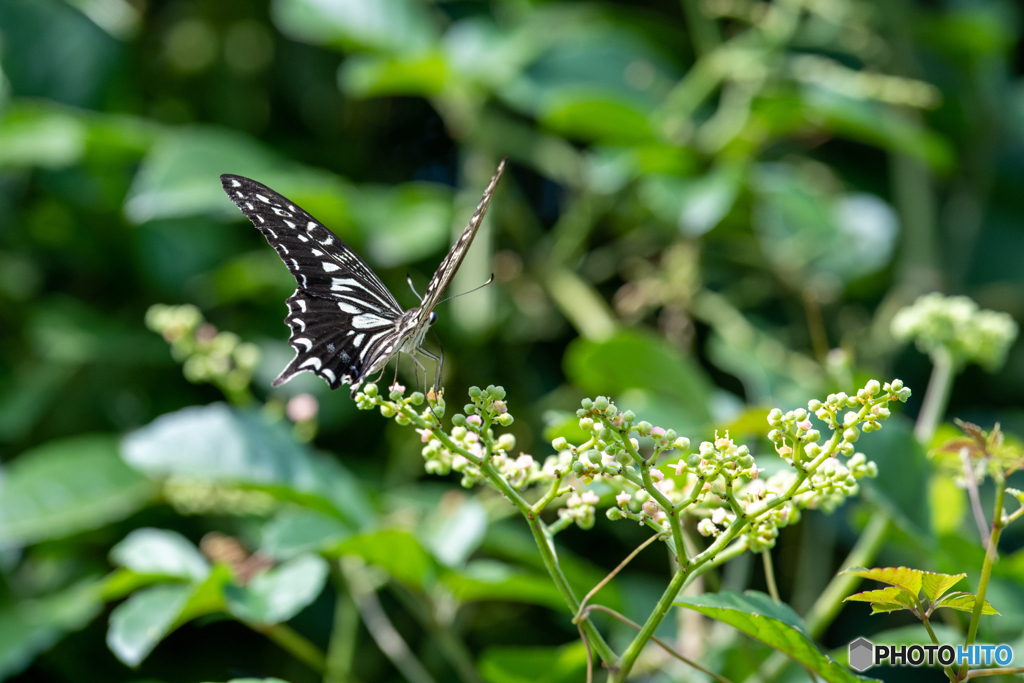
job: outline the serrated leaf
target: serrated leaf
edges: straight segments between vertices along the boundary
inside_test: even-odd
[[[730,625],[782,652],[817,674],[830,683],[852,683],[867,680],[848,671],[830,657],[822,653],[807,634],[800,619],[788,606],[775,604],[768,595],[754,591],[742,593],[724,592],[676,598],[675,605],[694,610]]]
[[[853,567],[839,573],[843,574],[849,574],[878,581],[899,587],[912,595],[916,596],[921,592],[923,571],[905,567],[874,568],[870,569],[862,567]]]
[[[370,506],[358,481],[332,457],[312,452],[307,446],[297,443],[283,425],[266,423],[257,413],[237,411],[220,402],[205,406],[190,407],[161,416],[148,425],[128,435],[122,442],[122,455],[128,463],[154,477],[174,475],[194,479],[243,485],[259,488],[280,499],[294,501],[329,514],[339,515],[358,528],[371,520]]]
[[[845,598],[844,601],[850,601],[869,602],[874,604],[887,605],[892,605],[894,609],[901,609],[915,606],[914,598],[910,594],[898,587],[892,586],[891,587],[858,593]]]
[[[929,572],[922,572],[922,590],[927,598],[933,602],[937,600],[949,590],[953,586],[958,583],[968,575],[964,573],[953,575]]]
[[[229,612],[243,621],[256,624],[270,625],[286,621],[313,602],[323,589],[328,572],[328,563],[317,555],[304,555],[257,575],[245,586],[230,585],[225,588],[224,595]]]
[[[975,606],[977,598],[975,594],[964,592],[957,592],[946,595],[938,601],[936,607],[948,607],[959,611],[972,612]],[[990,615],[997,615],[1000,613],[986,600],[981,614]]]
[[[155,493],[156,489],[153,483],[127,467],[119,457],[116,438],[105,436],[86,436],[54,441],[21,454],[5,470],[6,475],[0,483],[0,545],[21,545],[63,537],[123,519],[142,507]]]
[[[110,557],[113,563],[127,568],[139,574],[167,576],[194,581],[204,580],[210,572],[210,567],[197,548],[185,537],[174,531],[151,528],[142,528],[133,531],[111,550]]]

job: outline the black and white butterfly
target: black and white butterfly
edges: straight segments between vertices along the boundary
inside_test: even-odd
[[[308,213],[283,196],[255,181],[238,175],[221,175],[223,189],[273,246],[298,283],[298,288],[286,301],[289,311],[285,321],[291,330],[289,342],[297,354],[273,382],[274,387],[307,370],[325,379],[332,389],[350,383],[353,397],[367,377],[383,369],[389,360],[401,353],[422,354],[440,364],[440,359],[421,345],[427,330],[437,319],[434,309],[461,264],[479,228],[506,164],[502,159],[467,227],[439,266],[428,285],[418,307],[405,311],[366,263],[354,251]]]

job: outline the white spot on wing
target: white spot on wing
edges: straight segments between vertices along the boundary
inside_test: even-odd
[[[364,312],[362,310],[350,304],[343,302],[337,302],[340,310],[351,315],[358,315]]]
[[[334,372],[329,369],[325,368],[320,371],[327,378],[328,378],[331,383],[335,383],[337,381]]]
[[[352,321],[352,326],[357,329],[364,329],[389,325],[389,321],[376,315],[364,313],[355,317]]]
[[[283,222],[289,227],[294,229],[296,226],[293,222],[286,220]]]
[[[306,325],[304,321],[300,319],[296,318],[293,318],[292,321],[294,323],[301,326],[301,330],[300,331],[304,332],[305,330]]]
[[[361,333],[356,335],[352,342],[354,346],[358,348],[361,344],[365,336],[365,333]]]
[[[307,353],[312,347],[312,341],[306,338],[296,338],[291,341],[296,344],[304,346]]]
[[[321,360],[316,357],[311,357],[302,363],[299,367],[302,368],[309,366],[312,366],[319,370],[321,368],[322,364]]]
[[[334,272],[340,270],[340,266],[332,262],[324,261],[322,265],[325,272]]]
[[[296,300],[297,305],[299,306],[302,312],[306,312],[307,308],[305,300],[299,299],[300,300]]]
[[[255,197],[262,202],[265,203],[269,204],[270,200],[266,197],[260,194],[256,194]]]
[[[239,187],[242,185],[241,184],[238,180],[234,179],[232,179],[231,182],[233,187]]]

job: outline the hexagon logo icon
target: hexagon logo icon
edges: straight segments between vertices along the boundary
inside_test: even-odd
[[[873,643],[862,637],[852,641],[849,645],[849,665],[858,672],[862,672],[874,665],[874,648]]]

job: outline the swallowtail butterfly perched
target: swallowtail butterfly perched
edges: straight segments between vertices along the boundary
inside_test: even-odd
[[[224,191],[273,246],[298,283],[298,288],[286,301],[289,311],[285,321],[291,331],[289,342],[297,354],[272,383],[276,387],[301,372],[310,371],[326,380],[332,390],[349,383],[353,397],[367,377],[383,369],[389,360],[401,353],[420,353],[438,362],[437,356],[420,346],[429,327],[437,319],[434,309],[461,264],[479,228],[505,166],[503,159],[488,185],[479,204],[466,227],[429,282],[419,306],[405,311],[361,257],[308,213],[284,197],[256,181],[241,176],[225,174],[221,176]]]

